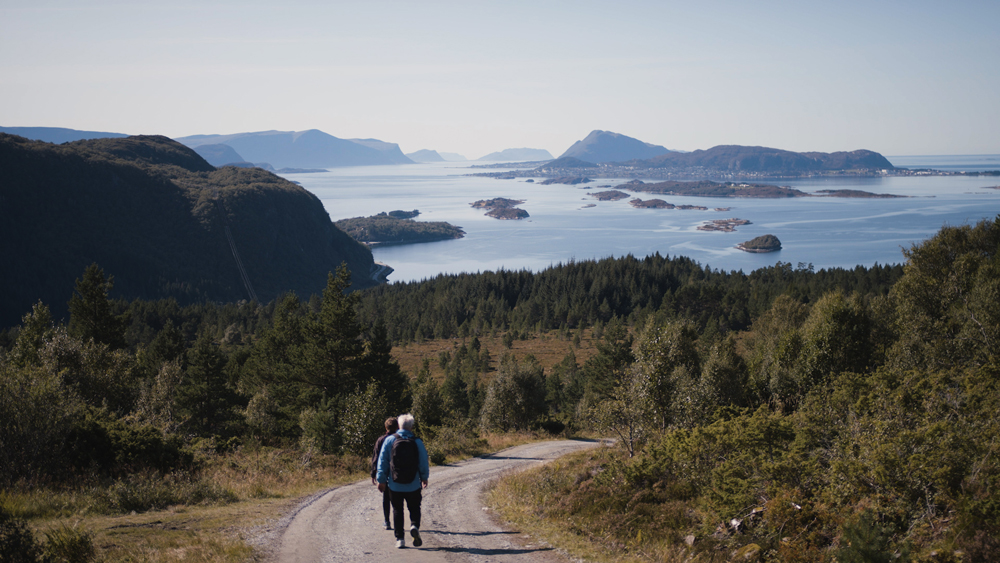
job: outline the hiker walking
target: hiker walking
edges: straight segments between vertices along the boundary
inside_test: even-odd
[[[378,484],[376,478],[377,474],[379,457],[384,440],[398,430],[398,422],[396,417],[388,417],[385,422],[385,434],[379,437],[374,445],[371,462],[371,477],[373,486]],[[389,517],[391,504],[389,488],[385,488],[384,490],[380,489],[383,497],[382,504],[384,516],[384,525],[386,530],[392,530]]]
[[[414,418],[409,414],[403,414],[398,417],[399,430],[384,439],[378,462],[376,479],[380,491],[389,490],[391,503],[393,510],[393,528],[397,548],[405,548],[403,507],[404,501],[409,511],[411,525],[410,533],[414,547],[422,546],[422,540],[419,533],[421,515],[420,508],[422,494],[421,489],[427,487],[429,474],[428,454],[422,441],[413,434]]]

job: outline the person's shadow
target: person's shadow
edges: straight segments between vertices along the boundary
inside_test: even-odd
[[[427,547],[421,549],[428,551],[433,551],[449,553],[463,553],[486,556],[526,554],[531,553],[535,553],[554,550],[550,547],[543,547],[521,548],[517,547],[493,549],[487,549],[471,547],[445,546]],[[458,532],[429,530],[420,530],[423,532],[436,535],[449,536],[482,537],[496,535],[519,535],[519,532],[507,531],[492,532],[488,531]]]

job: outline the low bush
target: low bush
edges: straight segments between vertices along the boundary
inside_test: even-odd
[[[445,463],[449,459],[461,459],[481,455],[487,451],[488,446],[487,441],[480,437],[479,431],[471,421],[467,420],[448,426],[431,427],[427,431],[424,440],[431,463],[438,465]]]
[[[140,512],[156,509],[161,509],[173,505],[224,504],[238,501],[238,497],[234,492],[211,481],[184,474],[174,474],[163,476],[156,474],[137,474],[116,482],[102,495],[107,512],[117,513]]]

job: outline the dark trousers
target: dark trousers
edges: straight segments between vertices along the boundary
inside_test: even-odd
[[[384,514],[384,518],[385,522],[389,522],[390,520],[391,494],[390,490],[387,486],[383,492],[382,506]]]
[[[391,502],[393,510],[393,526],[394,534],[397,539],[402,539],[404,536],[404,517],[403,508],[404,500],[409,511],[411,525],[415,526],[419,528],[420,524],[421,513],[420,508],[422,496],[422,491],[419,489],[411,492],[405,492],[391,491]]]

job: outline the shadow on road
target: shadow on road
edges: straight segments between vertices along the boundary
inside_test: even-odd
[[[549,547],[531,548],[486,549],[453,547],[437,547],[435,548],[423,548],[424,551],[432,551],[448,553],[464,553],[476,555],[491,556],[525,554],[536,553],[548,551],[552,551],[554,549]]]
[[[461,532],[441,531],[430,529],[422,529],[421,532],[426,533],[432,533],[436,535],[468,536],[480,537],[495,535],[515,535],[519,532],[507,531],[500,531],[496,532],[486,531]]]

